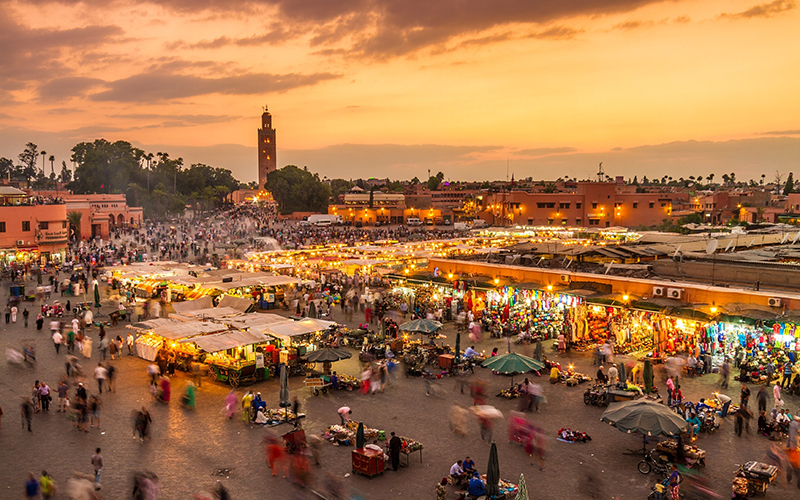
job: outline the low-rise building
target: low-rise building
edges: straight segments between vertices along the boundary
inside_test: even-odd
[[[33,196],[26,192],[9,186],[0,186],[0,260],[6,263],[15,262],[63,262],[68,248],[69,232],[66,216],[66,205],[63,200],[42,196]]]

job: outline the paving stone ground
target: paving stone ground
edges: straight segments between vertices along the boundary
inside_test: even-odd
[[[57,355],[45,327],[37,332],[33,322],[26,330],[20,323],[0,326],[0,350],[29,341],[36,344],[38,360],[34,369],[19,368],[0,361],[0,403],[5,413],[0,434],[0,499],[21,499],[26,472],[46,469],[61,485],[72,471],[91,472],[90,457],[95,447],[102,447],[105,461],[102,495],[107,499],[130,499],[132,471],[151,470],[160,476],[163,499],[186,499],[220,479],[237,500],[273,498],[316,498],[307,490],[298,490],[283,479],[269,476],[260,443],[266,431],[262,428],[225,418],[221,408],[230,388],[206,377],[199,391],[196,411],[188,411],[174,403],[189,379],[180,373],[173,378],[173,404],[154,403],[148,391],[145,360],[127,356],[114,363],[118,369],[117,393],[103,394],[102,429],[80,434],[61,413],[35,414],[32,434],[20,428],[19,401],[27,395],[35,379],[45,380],[53,389],[64,370],[64,350]],[[409,468],[371,479],[351,475],[350,448],[322,444],[322,466],[313,471],[317,479],[330,472],[367,499],[435,498],[434,487],[455,461],[471,455],[480,470],[485,472],[490,446],[481,441],[477,424],[471,423],[468,436],[461,437],[450,432],[448,413],[453,404],[470,405],[469,395],[460,393],[453,378],[442,378],[432,396],[425,396],[424,380],[404,377],[401,372],[384,394],[364,395],[353,392],[338,392],[314,397],[299,376],[290,379],[290,393],[300,397],[302,409],[308,416],[304,424],[307,433],[322,433],[327,425],[339,421],[335,410],[345,404],[353,408],[353,418],[371,426],[415,438],[423,443],[422,464],[414,453]],[[541,381],[548,403],[530,417],[543,427],[550,438],[545,471],[533,467],[520,446],[508,443],[504,421],[495,430],[502,477],[516,481],[524,472],[532,498],[544,500],[570,498],[645,499],[656,477],[642,475],[635,469],[640,457],[624,454],[625,449],[641,448],[641,438],[624,434],[599,421],[604,408],[583,405],[582,395],[587,385],[573,387],[550,385],[544,376]],[[703,471],[721,498],[729,498],[731,480],[737,464],[762,459],[770,441],[753,433],[743,438],[735,438],[732,419],[728,419],[714,436],[701,435],[698,445],[708,451],[707,465]],[[477,368],[475,376],[489,384],[489,402],[507,415],[518,403],[493,396],[512,381]],[[132,437],[131,412],[142,405],[149,406],[153,419],[151,439],[142,443]],[[685,396],[692,401],[709,396],[716,386],[716,375],[680,381]],[[556,355],[546,343],[548,355],[583,372],[594,374],[589,356],[581,353]],[[564,426],[590,433],[592,441],[585,444],[568,444],[555,440],[555,433]],[[278,382],[273,379],[253,386],[273,408],[278,406]],[[777,499],[800,498],[799,490],[774,484],[766,497]],[[357,356],[334,366],[340,373],[359,374]],[[496,345],[503,353],[507,343],[498,339],[486,339],[475,347],[489,352]],[[86,372],[98,363],[98,352],[89,360],[80,358]],[[512,346],[514,350],[531,356],[532,345]],[[786,397],[790,410],[798,412],[798,398]],[[108,330],[112,336],[127,333],[122,325]],[[454,329],[447,325],[445,332],[453,345]],[[732,384],[729,394],[738,400],[738,386]],[[221,469],[232,471],[228,476],[214,475]],[[663,374],[657,368],[656,379],[663,381]],[[276,432],[289,431],[286,425],[276,428]],[[95,383],[89,383],[90,392],[96,392]]]

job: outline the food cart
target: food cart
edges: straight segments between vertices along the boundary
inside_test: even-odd
[[[299,365],[299,358],[317,349],[315,336],[337,324],[334,322],[310,318],[298,321],[286,321],[267,325],[261,329],[261,332],[270,335],[279,340],[281,347],[279,354],[281,363],[287,364],[291,374],[299,374],[303,371]]]
[[[200,356],[209,367],[209,369],[220,382],[226,382],[233,387],[237,387],[243,383],[254,382],[269,378],[269,373],[265,359],[263,346],[273,339],[269,336],[256,332],[233,330],[211,335],[182,340],[186,343],[192,343],[204,354]]]

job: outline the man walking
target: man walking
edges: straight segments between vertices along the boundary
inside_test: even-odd
[[[389,442],[389,448],[393,471],[397,471],[399,467],[400,457],[400,452],[402,445],[400,438],[396,436],[395,432],[391,432],[391,438]]]
[[[107,370],[103,367],[101,363],[98,364],[94,371],[94,375],[97,381],[98,385],[99,393],[102,394],[102,390],[104,383],[107,378]]]
[[[759,390],[757,394],[757,401],[759,415],[762,412],[766,411],[767,399],[767,392],[764,386],[762,385]]]
[[[91,462],[94,470],[95,486],[95,490],[99,490],[101,488],[100,481],[102,470],[104,465],[103,463],[103,459],[101,455],[101,448],[97,447],[95,454],[91,458]]]
[[[64,340],[62,335],[59,330],[55,330],[53,334],[52,338],[56,352],[58,355],[61,345],[62,345]]]
[[[27,422],[27,430],[32,433],[31,427],[31,423],[33,411],[33,407],[31,401],[27,398],[23,398],[21,405],[22,426],[24,429]]]

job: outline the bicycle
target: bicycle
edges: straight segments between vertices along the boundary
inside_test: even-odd
[[[666,456],[656,450],[652,450],[649,454],[645,455],[645,458],[638,463],[637,470],[642,474],[648,475],[651,472],[654,472],[662,477],[667,477],[670,473],[670,463]]]

